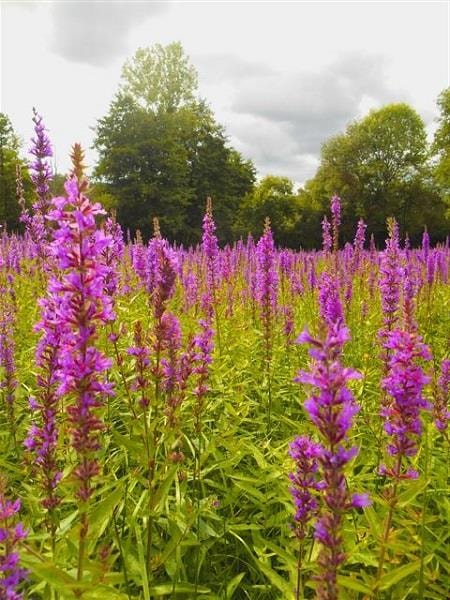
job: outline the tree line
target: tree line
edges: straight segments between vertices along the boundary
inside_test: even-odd
[[[358,219],[363,218],[379,244],[384,241],[387,218],[394,216],[413,242],[418,240],[424,228],[428,228],[435,241],[445,239],[450,226],[450,88],[445,89],[438,98],[439,118],[433,141],[428,143],[424,122],[413,108],[403,103],[387,105],[348,125],[345,131],[325,141],[321,150],[320,163],[315,176],[297,190],[289,178],[270,175],[257,182],[255,165],[230,145],[225,132],[205,100],[199,96],[197,73],[179,43],[140,49],[124,64],[120,86],[106,115],[96,123],[94,145],[99,157],[92,176],[91,195],[109,208],[115,208],[120,224],[133,235],[139,229],[146,239],[151,235],[153,217],[158,216],[164,236],[186,245],[198,243],[206,197],[212,197],[220,241],[225,244],[250,234],[257,236],[261,233],[265,216],[271,219],[277,242],[282,246],[310,248],[321,246],[321,219],[328,208],[330,196],[336,193],[341,197],[343,212],[342,241],[352,240]],[[19,210],[15,197],[16,166],[20,165],[25,184],[25,196],[32,202],[26,163],[20,156],[19,141],[7,116],[0,112],[0,220],[10,229],[19,228]],[[53,192],[60,193],[64,177],[56,176]]]

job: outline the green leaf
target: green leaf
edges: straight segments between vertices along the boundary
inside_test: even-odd
[[[226,590],[226,596],[227,600],[231,600],[233,596],[234,593],[238,587],[245,575],[245,573],[240,573],[231,580],[228,584]]]
[[[82,596],[83,600],[122,600],[128,600],[128,596],[109,586],[101,585],[96,585],[94,589],[90,591],[84,592]]]
[[[262,572],[267,578],[271,583],[274,586],[283,593],[285,598],[291,598],[293,594],[293,589],[290,584],[286,581],[264,562],[261,560],[256,561],[258,566]]]
[[[105,530],[112,517],[112,513],[121,500],[123,495],[123,485],[119,482],[117,482],[117,486],[112,493],[103,500],[97,504],[89,516],[89,520],[91,524],[91,534],[95,533],[94,537],[98,539],[103,533]]]
[[[373,592],[370,588],[361,582],[356,580],[353,578],[345,576],[338,576],[337,579],[338,584],[347,589],[360,592],[367,594],[371,596]]]
[[[407,489],[407,490],[402,493],[398,496],[398,506],[403,507],[407,505],[412,502],[416,496],[424,490],[425,490],[430,480],[423,479],[410,484]]]
[[[136,541],[137,541],[138,556],[140,567],[140,571],[142,578],[144,600],[150,600],[149,587],[148,582],[147,571],[147,567],[145,557],[144,548],[141,535],[141,532],[138,525],[136,525],[135,528]]]
[[[196,586],[193,584],[185,582],[179,583],[169,583],[156,585],[150,587],[149,592],[152,596],[160,596],[183,593],[191,594],[196,592],[199,594],[206,594],[211,592],[210,588],[205,587],[200,585]]]
[[[380,538],[380,533],[383,529],[383,525],[381,520],[380,520],[373,507],[369,505],[364,511],[364,516],[368,522],[373,537],[376,540]]]
[[[43,562],[32,559],[25,554],[21,554],[21,565],[30,570],[33,575],[49,584],[50,586],[59,591],[64,591],[66,594],[69,589],[73,589],[80,586],[79,582],[68,574],[58,568],[53,564],[49,562]]]
[[[178,467],[175,463],[168,471],[165,478],[162,482],[158,487],[153,497],[152,502],[153,511],[152,512],[154,517],[157,513],[160,505],[164,503],[166,499],[178,469]]]
[[[382,577],[380,581],[380,590],[384,590],[388,589],[392,586],[413,573],[420,569],[421,564],[421,560],[417,560],[413,562],[399,567],[389,572]],[[429,562],[430,556],[425,562]]]

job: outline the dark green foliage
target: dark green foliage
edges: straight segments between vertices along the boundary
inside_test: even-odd
[[[403,231],[407,231],[413,240],[419,237],[424,226],[433,227],[435,237],[443,237],[445,230],[445,205],[432,184],[428,164],[428,150],[424,123],[417,113],[406,104],[392,104],[371,112],[364,119],[351,123],[344,134],[340,134],[327,141],[322,147],[321,162],[315,178],[307,183],[305,190],[323,209],[327,209],[330,196],[335,193],[341,196],[343,208],[343,238],[347,241],[351,239],[358,219],[362,217],[374,233],[376,239],[380,244],[383,240],[386,219],[391,216],[396,217]]]
[[[150,235],[152,218],[158,216],[164,236],[188,244],[197,242],[206,197],[212,196],[215,212],[222,224],[222,242],[231,238],[231,227],[242,197],[251,190],[255,177],[255,169],[250,161],[245,161],[238,152],[229,147],[222,127],[216,123],[212,113],[204,101],[196,97],[196,74],[178,43],[164,47],[158,45],[151,49],[140,49],[123,69],[123,85],[112,103],[108,114],[98,122],[95,146],[101,157],[94,173],[104,185],[104,191],[117,198],[118,219],[123,226],[133,232],[139,228],[146,238]]]
[[[0,112],[0,223],[6,226],[7,230],[18,230],[19,224],[20,208],[16,196],[16,167],[20,168],[27,199],[30,199],[31,193],[31,189],[29,177],[23,161],[19,156],[19,140],[15,133],[10,120],[6,114]]]
[[[436,159],[436,163],[434,167],[434,175],[435,181],[441,194],[445,198],[447,211],[449,211],[450,206],[450,88],[446,88],[440,95],[438,99],[438,106],[440,109],[440,117],[438,121],[438,127],[435,133],[432,148],[433,155]]]
[[[300,219],[300,205],[298,197],[294,194],[293,183],[287,177],[267,176],[258,184],[252,192],[245,197],[240,209],[236,225],[236,229],[239,234],[244,236],[250,232],[256,237],[262,236],[264,219],[269,216],[273,229],[276,233],[276,242],[282,245],[296,245],[298,241],[297,229]]]

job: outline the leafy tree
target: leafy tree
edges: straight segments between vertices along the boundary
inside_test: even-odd
[[[431,226],[431,222],[442,217],[442,203],[430,187],[427,166],[428,151],[424,123],[418,114],[406,104],[392,104],[371,112],[366,117],[349,125],[345,133],[333,137],[322,146],[321,163],[314,179],[306,184],[304,191],[326,211],[331,194],[337,193],[341,196],[343,204],[343,233],[347,240],[352,238],[358,218],[363,217],[380,243],[384,239],[386,218],[393,215],[397,218],[402,229],[417,237],[425,224]]]
[[[188,58],[184,53],[182,46],[178,41],[165,46],[156,44],[150,48],[139,48],[132,59],[127,61],[123,67],[121,91],[149,112],[173,112],[184,106],[191,106],[197,103],[196,95],[198,83],[196,70],[190,63]]]
[[[163,234],[185,243],[193,243],[199,240],[201,220],[207,195],[213,198],[215,215],[219,221],[222,241],[230,240],[232,223],[241,199],[252,188],[255,176],[253,165],[228,145],[223,129],[215,121],[212,113],[204,101],[197,97],[197,76],[179,44],[172,44],[166,47],[157,45],[150,49],[140,49],[132,60],[127,62],[123,71],[123,82],[105,117],[98,121],[95,144],[99,154],[99,161],[95,173],[104,190],[117,199],[117,214],[120,224],[134,232],[138,227],[147,238],[150,234],[152,218],[158,215]]]
[[[272,228],[277,243],[283,246],[298,246],[300,242],[298,236],[298,230],[301,219],[301,214],[299,197],[294,193],[292,181],[286,177],[269,175],[262,179],[252,192],[245,197],[236,219],[235,230],[238,234],[244,236],[250,233],[258,238],[262,234],[264,221],[266,217],[270,218]]]
[[[20,208],[16,196],[16,168],[20,167],[24,185],[26,198],[29,198],[31,193],[29,176],[24,163],[19,154],[20,145],[18,136],[15,133],[10,120],[6,114],[0,112],[0,222],[6,225],[7,229],[17,229],[19,225]]]
[[[438,99],[438,106],[440,109],[440,117],[438,121],[438,127],[435,133],[432,148],[433,153],[436,160],[436,164],[434,170],[434,174],[437,185],[442,196],[446,202],[448,208],[450,204],[450,88],[446,88],[440,95]]]

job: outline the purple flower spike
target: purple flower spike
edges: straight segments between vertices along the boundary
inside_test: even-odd
[[[396,457],[395,466],[391,468],[383,466],[381,472],[398,480],[408,476],[408,472],[403,469],[402,460],[414,456],[418,449],[418,441],[422,432],[422,426],[420,416],[421,411],[430,407],[422,394],[424,386],[431,380],[417,363],[419,359],[430,360],[431,356],[428,348],[416,334],[400,330],[394,330],[388,334],[385,347],[391,351],[391,356],[389,362],[389,374],[383,381],[383,389],[388,393],[392,400],[383,407],[380,413],[385,420],[384,430],[392,440],[387,448],[389,454]]]
[[[30,398],[29,405],[35,416],[24,445],[33,454],[32,467],[44,493],[42,504],[46,509],[51,510],[59,504],[60,500],[56,493],[56,488],[61,476],[57,457],[58,435],[59,398],[56,390],[60,384],[59,375],[60,364],[58,359],[60,350],[61,339],[58,315],[61,308],[61,300],[58,294],[48,292],[47,297],[40,300],[41,318],[34,330],[41,332],[41,338],[36,349],[35,358],[39,371],[37,378],[38,389],[36,398]]]
[[[335,252],[338,250],[339,244],[339,229],[341,222],[341,199],[336,195],[334,195],[331,200],[331,206],[332,220],[333,242],[333,248]]]
[[[296,510],[294,518],[295,524],[295,533],[298,538],[302,539],[306,536],[308,523],[317,511],[319,505],[315,494],[324,487],[325,483],[318,480],[318,468],[319,470],[318,458],[322,455],[323,449],[321,445],[313,442],[306,436],[302,436],[295,439],[289,446],[289,454],[296,464],[296,472],[290,473],[289,477],[292,483],[290,490]]]
[[[208,319],[212,322],[214,311],[214,306],[216,290],[218,282],[219,268],[219,258],[218,241],[215,234],[216,228],[212,213],[212,206],[211,199],[208,197],[206,210],[203,221],[202,251],[206,261],[206,292],[202,299],[203,308]]]
[[[60,382],[57,394],[71,396],[72,404],[67,408],[71,430],[72,444],[78,456],[78,463],[73,472],[78,483],[77,496],[83,501],[87,501],[93,493],[92,480],[100,469],[95,454],[100,447],[99,432],[105,427],[98,413],[104,397],[112,394],[112,389],[102,373],[112,364],[95,346],[98,328],[113,320],[112,299],[105,294],[105,278],[110,273],[103,260],[103,251],[112,245],[112,238],[97,228],[95,217],[105,213],[99,204],[92,204],[79,190],[76,178],[65,183],[67,197],[53,198],[53,209],[48,216],[57,223],[52,244],[52,252],[62,273],[61,279],[52,276],[49,285],[49,292],[58,296],[57,318],[61,345],[58,374]]]
[[[270,346],[271,342],[272,324],[273,318],[276,310],[278,290],[278,275],[275,262],[275,249],[273,237],[270,227],[270,222],[266,220],[264,233],[258,242],[256,250],[257,265],[256,280],[256,292],[261,311],[261,316],[263,324],[266,343]]]
[[[441,374],[438,380],[438,384],[436,392],[436,396],[433,408],[433,413],[435,426],[440,432],[444,432],[447,428],[450,417],[450,412],[448,408],[448,402],[450,387],[450,359],[443,359],[441,366]]]
[[[339,297],[339,288],[338,281],[326,272],[321,275],[319,282],[319,298],[320,314],[325,323],[330,327],[335,323],[343,321],[343,317],[342,306]]]
[[[45,217],[48,213],[51,207],[49,197],[49,185],[53,177],[51,167],[48,160],[53,154],[50,141],[46,133],[46,130],[41,117],[33,107],[33,121],[35,125],[35,136],[32,140],[33,145],[29,152],[34,156],[34,160],[31,165],[31,178],[35,187],[38,199],[34,207],[39,214]]]
[[[403,271],[400,260],[400,252],[398,236],[398,228],[397,223],[393,223],[391,235],[386,242],[386,250],[381,254],[380,281],[380,285],[382,309],[384,316],[384,328],[380,333],[383,335],[392,330],[396,322],[400,296],[401,282]]]
[[[368,505],[369,500],[366,494],[350,495],[345,476],[345,467],[357,454],[357,447],[347,447],[348,436],[355,414],[359,411],[359,407],[347,386],[347,382],[361,377],[359,373],[342,365],[341,361],[343,346],[349,338],[349,333],[343,322],[342,309],[337,294],[333,292],[336,288],[331,277],[327,273],[321,277],[321,312],[326,330],[325,339],[315,339],[306,331],[298,337],[298,343],[308,343],[311,347],[309,354],[314,359],[310,372],[300,371],[295,381],[314,386],[315,390],[304,405],[311,421],[316,426],[321,438],[321,451],[317,453],[316,459],[323,482],[322,506],[319,510],[319,517],[315,524],[315,538],[323,545],[319,555],[318,598],[329,600],[335,600],[338,594],[337,581],[337,571],[345,556],[341,531],[345,512],[352,508],[362,508]]]
[[[326,253],[331,252],[332,247],[331,225],[326,216],[324,216],[322,222],[322,241],[323,251]]]
[[[20,567],[19,560],[19,555],[17,551],[21,541],[27,537],[28,533],[20,522],[15,525],[11,522],[12,518],[20,511],[20,500],[10,501],[5,498],[4,489],[4,482],[2,481],[0,485],[0,598],[7,600],[22,600],[23,596],[17,589],[20,585],[28,576],[28,572]]]

